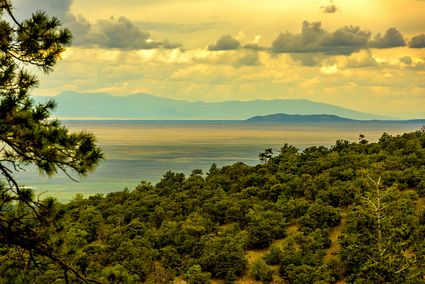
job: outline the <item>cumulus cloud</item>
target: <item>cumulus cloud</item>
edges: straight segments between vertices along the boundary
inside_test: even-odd
[[[389,28],[382,37],[379,33],[375,38],[375,39],[370,42],[370,46],[372,47],[379,48],[390,48],[403,46],[407,45],[402,35],[397,29],[392,27],[393,28]]]
[[[79,40],[74,44],[86,47],[95,47],[119,49],[152,49],[156,48],[171,49],[180,48],[182,44],[171,42],[167,40],[161,41],[156,41],[152,39],[150,33],[141,29],[128,19],[122,16],[118,18],[112,17],[108,19],[97,20],[88,33],[84,34],[81,34]]]
[[[239,48],[240,46],[240,41],[234,38],[230,35],[224,35],[218,39],[216,43],[208,46],[208,50],[213,51],[233,50],[235,50]]]
[[[254,39],[253,41],[248,42],[244,44],[242,44],[242,39],[245,38],[245,34],[243,32],[239,32],[238,36],[234,38],[230,35],[224,35],[217,40],[217,42],[208,46],[208,50],[211,51],[225,51],[243,49],[255,51],[264,51],[268,49],[268,48],[260,45],[259,42],[261,38],[261,35],[257,35]]]
[[[104,48],[131,49],[150,49],[159,48],[172,49],[180,47],[181,45],[167,41],[159,42],[152,40],[149,32],[142,30],[131,22],[130,20],[124,17],[115,18],[111,17],[112,18],[97,21],[92,31],[85,35],[84,40],[78,42],[79,45],[91,47],[92,46],[96,46]]]
[[[99,29],[99,33],[92,37],[92,42],[87,44],[97,44],[103,47],[112,48],[139,49],[148,49],[157,47],[156,43],[150,39],[150,35],[148,32],[142,31],[131,22],[131,21],[124,17],[120,17],[117,19],[112,18],[105,20],[99,20],[97,24]]]
[[[228,52],[223,53],[219,53],[211,51],[207,51],[203,51],[195,52],[193,55],[193,59],[195,63],[210,64],[215,64],[232,65],[236,67],[247,66],[257,66],[261,65],[261,62],[258,53],[250,50],[228,50]],[[193,52],[188,53],[194,53]]]
[[[326,5],[319,7],[322,9],[323,13],[335,13],[340,9],[332,2],[334,1],[329,1],[331,2],[327,5]]]
[[[75,15],[71,13],[71,7],[73,0],[17,0],[16,7],[18,7],[19,14],[22,18],[27,17],[36,10],[40,10],[47,11],[49,15],[55,16],[61,20],[65,26],[69,28],[73,35],[73,46],[109,48],[120,49],[152,49],[156,48],[173,49],[181,47],[181,44],[171,42],[167,40],[161,41],[154,41],[151,37],[149,32],[143,30],[127,18],[123,17],[105,19],[90,23],[87,19],[80,15]]]
[[[370,36],[370,32],[360,30],[360,28],[356,26],[347,26],[338,29],[332,33],[326,35],[323,39],[322,43],[324,47],[330,48],[329,53],[342,54],[350,54],[365,47]]]
[[[410,40],[409,45],[410,48],[425,48],[425,33],[423,33],[416,36],[415,36]]]
[[[332,32],[327,31],[323,29],[320,22],[312,22],[304,21],[301,32],[297,34],[288,32],[280,34],[272,43],[270,50],[274,53],[286,53],[295,54],[318,53],[329,55],[348,55],[371,47],[381,49],[405,46],[406,44],[402,34],[395,28],[389,28],[383,36],[380,34],[376,35],[373,40],[370,40],[370,32],[362,30],[357,26],[347,26],[337,29]],[[409,46],[418,48],[425,47],[425,34],[412,38]]]
[[[346,58],[346,64],[345,68],[359,68],[377,66],[378,64],[374,58],[371,51],[368,49],[364,49],[352,54]]]
[[[262,51],[267,50],[267,48],[263,46],[261,46],[259,42],[260,42],[262,36],[260,35],[256,35],[258,36],[255,36],[254,40],[247,43],[243,45],[243,48],[246,49],[256,51]]]
[[[293,34],[288,32],[280,34],[273,42],[271,47],[271,51],[277,53],[305,53],[320,52],[330,54],[342,54],[347,55],[366,47],[370,34],[369,32],[363,31],[358,27],[346,26],[330,33],[321,28],[321,22],[314,22],[310,23],[305,20],[300,34]]]

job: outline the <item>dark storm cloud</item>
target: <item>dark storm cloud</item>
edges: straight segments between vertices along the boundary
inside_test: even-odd
[[[230,35],[224,35],[218,39],[216,43],[208,46],[208,50],[213,51],[236,50],[240,47],[240,42],[236,39],[234,38]]]
[[[389,28],[382,37],[379,33],[375,38],[375,39],[370,42],[370,47],[379,48],[389,48],[405,46],[407,44],[406,43],[401,33],[395,28]]]
[[[172,49],[181,47],[181,44],[172,42],[165,40],[162,42],[151,40],[149,32],[143,30],[128,19],[124,17],[114,18],[114,17],[104,20],[98,20],[92,24],[82,16],[72,14],[70,10],[73,0],[17,0],[15,6],[17,6],[18,16],[22,18],[27,18],[34,12],[38,10],[46,11],[49,15],[57,17],[62,21],[64,26],[69,28],[73,35],[73,46],[109,48],[118,49],[152,49],[157,48]]]
[[[280,34],[273,42],[270,50],[275,53],[303,53],[320,52],[330,54],[350,54],[363,48],[367,48],[367,43],[370,36],[370,32],[363,31],[358,27],[348,26],[338,29],[332,33],[330,33],[321,28],[321,22],[314,22],[310,23],[305,20],[300,34],[293,34],[288,32]]]
[[[425,48],[425,33],[423,33],[416,36],[415,36],[410,40],[409,45],[410,48]]]

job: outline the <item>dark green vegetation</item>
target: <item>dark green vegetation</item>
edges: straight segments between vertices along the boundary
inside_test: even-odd
[[[155,185],[143,182],[135,189],[84,198],[79,194],[68,204],[51,203],[62,213],[55,222],[60,229],[49,233],[51,249],[84,276],[105,283],[130,283],[135,282],[166,283],[177,277],[192,283],[207,283],[212,279],[223,279],[228,282],[256,279],[265,283],[335,283],[341,279],[349,283],[420,283],[424,281],[425,259],[425,131],[418,131],[398,136],[383,135],[377,143],[370,143],[362,136],[358,142],[338,141],[331,147],[310,147],[301,152],[291,145],[284,145],[275,156],[269,149],[261,156],[263,162],[255,167],[239,163],[221,168],[214,166],[205,174],[195,169],[190,176],[169,172]],[[19,248],[3,244],[1,250],[0,275],[10,283],[27,282],[39,283],[66,282],[65,277],[60,265],[45,257],[29,254]],[[75,278],[74,274],[68,274],[68,282]]]

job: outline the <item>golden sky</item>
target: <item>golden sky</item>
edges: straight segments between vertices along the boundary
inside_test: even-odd
[[[106,92],[115,95],[126,95],[141,92],[169,98],[208,101],[299,98],[328,103],[365,112],[404,118],[425,117],[425,0],[299,0],[295,1],[273,0],[95,0],[15,0],[16,11],[22,18],[39,8],[61,19],[74,33],[73,45],[68,49],[52,74],[42,75],[40,87],[33,92],[37,95],[55,95],[67,90],[86,92]]]

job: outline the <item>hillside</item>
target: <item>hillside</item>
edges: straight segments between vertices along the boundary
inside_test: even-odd
[[[403,120],[363,120],[351,119],[335,115],[324,114],[308,115],[303,115],[295,114],[295,115],[279,113],[280,114],[274,114],[268,115],[251,117],[245,121],[250,122],[273,123],[378,123],[376,122],[385,123],[404,123],[411,124],[409,123],[418,124],[425,124],[425,119]]]
[[[168,171],[156,185],[144,182],[131,191],[125,190],[104,196],[100,194],[87,198],[77,195],[69,204],[61,204],[50,200],[50,208],[57,210],[56,228],[50,228],[47,246],[84,276],[102,283],[170,283],[174,278],[175,283],[210,283],[211,279],[218,283],[251,283],[255,280],[265,283],[356,283],[424,283],[425,273],[425,131],[418,131],[398,136],[383,134],[378,143],[370,143],[362,136],[358,142],[338,141],[330,148],[312,146],[301,152],[294,147],[286,144],[273,155],[268,150],[260,155],[262,163],[254,166],[238,163],[220,168],[213,164],[207,174],[195,169],[189,176]],[[12,283],[53,283],[66,277],[70,284],[75,280],[72,273],[63,274],[60,266],[35,255],[37,267],[30,262],[22,264],[19,251],[12,247],[2,246],[0,258],[0,279]]]
[[[265,100],[243,101],[229,101],[209,103],[205,102],[193,102],[163,98],[145,94],[136,94],[119,97],[104,93],[87,94],[72,92],[64,92],[53,98],[59,105],[54,115],[64,118],[100,118],[143,119],[247,119],[254,116],[278,113],[297,114],[324,114],[337,115],[343,117],[355,119],[378,119],[383,117],[356,111],[327,104],[314,102],[306,100]],[[34,97],[38,101],[46,101],[52,97]]]
[[[245,121],[250,122],[280,122],[295,123],[308,123],[337,122],[354,122],[359,120],[345,118],[335,115],[322,114],[310,115],[297,115],[299,114],[294,115],[279,113],[281,114],[274,114],[262,116],[257,116],[250,118]]]

